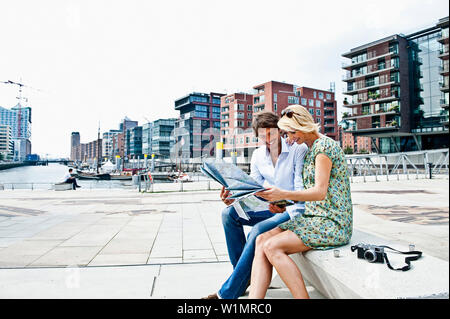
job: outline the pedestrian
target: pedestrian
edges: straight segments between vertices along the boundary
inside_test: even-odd
[[[337,142],[326,136],[319,133],[319,125],[315,123],[311,115],[307,109],[299,105],[293,105],[283,110],[281,119],[278,123],[278,127],[287,132],[289,140],[301,144],[305,143],[309,149],[304,159],[303,178],[304,190],[287,191],[274,187],[270,189],[256,194],[270,201],[285,199],[305,202],[305,212],[269,231],[259,236],[256,241],[256,250],[252,268],[250,293],[249,298],[264,298],[271,281],[273,266],[290,291],[294,298],[309,298],[300,270],[289,256],[290,254],[307,251],[311,249],[322,250],[329,249],[347,244],[350,240],[352,235],[353,213],[348,169],[344,153]]]
[[[233,200],[228,199],[229,193],[223,187],[220,195],[222,200],[227,206],[222,213],[222,221],[224,229],[229,257],[233,267],[232,273],[217,292],[203,299],[236,299],[245,293],[250,280],[256,237],[261,234],[292,218],[298,214],[302,214],[304,209],[304,202],[299,202],[289,207],[279,207],[270,203],[268,210],[255,212],[251,211],[247,212],[249,220],[244,219],[239,217],[233,205]],[[264,112],[255,116],[252,126],[255,136],[262,142],[261,146],[254,151],[251,160],[250,176],[262,185],[266,182],[267,184],[288,190],[303,190],[302,176],[303,158],[307,151],[306,145],[293,144],[288,146],[277,126],[279,118],[276,114],[269,112]],[[244,231],[244,226],[253,226],[246,239]]]
[[[72,185],[73,190],[77,190],[75,189],[81,187],[81,186],[77,184],[76,178],[73,176],[72,175],[73,169],[71,168],[69,168],[68,172],[64,175],[63,182],[66,183],[71,183]]]

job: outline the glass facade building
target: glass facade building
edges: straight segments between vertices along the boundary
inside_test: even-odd
[[[10,109],[0,107],[0,125],[8,125],[11,129],[12,140],[14,141],[14,160],[19,161],[25,160],[27,155],[31,153],[31,107],[24,107],[19,104]]]
[[[127,139],[129,142],[129,157],[134,158],[143,158],[142,147],[142,126],[137,126],[127,130]]]
[[[173,118],[169,119],[160,119],[153,122],[152,129],[152,154],[155,154],[155,157],[169,158],[171,150],[174,144],[175,140],[173,133],[175,126],[176,119]]]
[[[408,35],[395,35],[375,41],[353,49],[342,55],[352,61],[348,64],[344,64],[342,68],[348,72],[343,79],[346,84],[344,106],[352,111],[344,113],[342,123],[344,131],[357,136],[366,136],[372,139],[373,151],[381,153],[399,152],[443,148],[449,148],[448,133],[448,16],[434,26]]]
[[[199,158],[205,155],[214,156],[215,148],[215,142],[220,142],[220,118],[221,114],[220,103],[220,98],[225,94],[212,93],[192,93],[175,101],[175,110],[180,110],[180,117],[175,121],[174,138],[176,145],[177,158]],[[206,152],[209,154],[204,154]]]

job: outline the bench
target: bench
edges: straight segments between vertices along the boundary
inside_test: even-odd
[[[420,259],[411,263],[411,269],[405,272],[389,270],[386,264],[370,263],[365,260],[356,258],[357,251],[351,252],[350,246],[360,243],[364,243],[389,246],[402,251],[408,251],[409,247],[354,229],[350,244],[338,248],[340,252],[340,257],[334,257],[333,249],[324,251],[312,250],[305,253],[294,254],[290,256],[300,269],[305,280],[327,298],[338,299],[353,299],[357,298],[370,299],[434,298],[449,298],[449,262],[427,255],[425,252]],[[386,250],[391,265],[395,268],[403,267],[406,255],[399,254]],[[285,284],[274,270],[274,276],[271,284],[271,288],[286,288]],[[420,246],[415,248],[420,251]]]
[[[73,188],[73,184],[69,183],[67,183],[61,182],[63,183],[58,183],[54,184],[54,190],[57,191],[72,190]]]

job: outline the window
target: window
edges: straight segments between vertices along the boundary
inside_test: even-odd
[[[288,104],[298,104],[299,102],[299,98],[295,96],[288,96]]]
[[[252,110],[252,105],[250,104],[248,105],[247,106],[247,110],[250,111]]]
[[[197,111],[206,112],[208,111],[208,107],[207,106],[199,105],[195,105],[195,110]]]
[[[316,100],[316,107],[321,107],[321,101],[320,100]]]
[[[309,99],[309,106],[312,106],[313,108],[314,104],[314,100],[313,99]]]
[[[274,110],[276,113],[277,109],[277,103],[274,103]]]
[[[331,94],[326,93],[328,94],[326,94],[326,99],[329,100],[331,100]]]
[[[321,115],[320,109],[316,109],[316,115],[319,116]]]
[[[277,102],[277,95],[275,92],[273,98],[274,102]]]
[[[323,99],[324,97],[324,96],[323,92],[319,92],[318,97],[319,95],[319,99]]]
[[[236,118],[239,119],[244,119],[244,115],[246,115],[242,112],[237,112],[236,114]]]
[[[245,105],[243,104],[235,104],[235,110],[244,111],[245,109]]]
[[[314,109],[309,109],[310,114],[313,115],[314,115]]]
[[[198,102],[207,103],[209,102],[207,97],[191,96],[190,99],[191,102]],[[217,103],[220,104],[220,103],[221,102]]]
[[[313,91],[313,97],[316,98],[317,98],[317,94],[316,91]]]
[[[301,98],[301,105],[306,106],[307,106],[307,99],[305,98]]]

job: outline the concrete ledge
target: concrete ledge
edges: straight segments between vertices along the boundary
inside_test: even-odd
[[[321,251],[309,251],[304,254],[295,254],[290,256],[300,269],[305,280],[327,298],[346,299],[362,298],[368,299],[437,298],[449,298],[449,262],[424,254],[419,260],[412,262],[412,268],[406,272],[390,270],[386,264],[373,264],[357,258],[356,252],[351,252],[350,246],[360,243],[367,243],[379,245],[386,245],[402,251],[408,251],[408,247],[393,243],[388,240],[354,229],[353,237],[350,244],[339,248],[340,257],[334,257],[333,250]],[[387,250],[388,258],[394,268],[403,267],[405,255],[397,254]],[[285,286],[277,274],[273,280],[271,286],[276,287]],[[420,246],[415,248],[420,251]]]
[[[54,190],[57,191],[72,190],[72,184],[68,183],[56,183],[58,184],[54,184]]]

